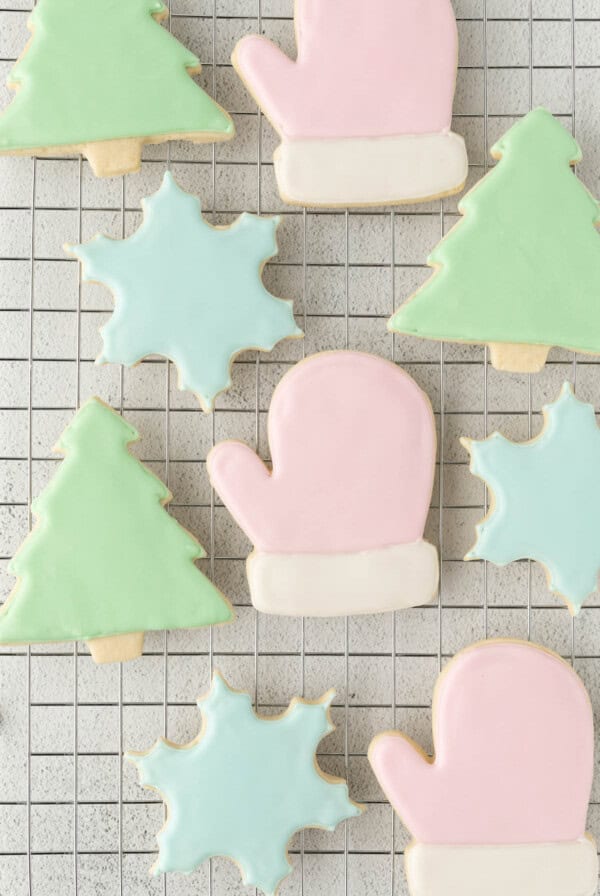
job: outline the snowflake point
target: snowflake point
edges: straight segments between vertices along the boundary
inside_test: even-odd
[[[332,688],[325,692],[321,698],[319,702],[321,703],[329,709],[330,709],[332,705],[336,695],[336,690]]]
[[[196,702],[199,707],[211,701],[214,697],[226,692],[231,692],[231,690],[225,679],[218,669],[214,669],[211,682],[209,689],[203,694],[198,697]]]
[[[204,721],[206,716],[214,707],[220,703],[231,703],[235,701],[240,701],[246,704],[248,708],[254,712],[251,699],[246,692],[232,688],[219,670],[214,670],[210,686],[208,690],[197,698],[196,703],[202,713]]]
[[[568,395],[575,396],[573,385],[568,381],[564,381],[561,391],[561,396]]]

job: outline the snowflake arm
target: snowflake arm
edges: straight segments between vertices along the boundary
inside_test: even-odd
[[[118,281],[110,279],[110,268],[120,259],[123,249],[127,245],[127,241],[121,241],[98,234],[86,244],[77,245],[65,244],[65,251],[76,256],[83,266],[83,282],[104,282],[111,288],[118,287]]]
[[[78,258],[82,265],[82,278],[84,282],[100,283],[108,287],[113,293],[115,304],[114,312],[108,322],[101,329],[103,340],[103,350],[96,360],[96,364],[119,363],[128,366],[135,366],[147,353],[146,347],[152,339],[152,323],[144,313],[143,297],[130,307],[127,298],[136,293],[138,271],[143,269],[145,251],[138,248],[139,236],[143,229],[122,242],[99,234],[88,243],[74,246],[66,245],[64,249]]]

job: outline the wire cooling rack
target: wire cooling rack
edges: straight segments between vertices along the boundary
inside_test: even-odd
[[[352,212],[302,212],[280,205],[270,160],[277,140],[231,70],[229,54],[241,35],[262,30],[293,54],[292,0],[173,0],[169,26],[203,61],[202,85],[235,115],[238,138],[215,148],[178,145],[148,149],[141,175],[99,182],[79,160],[0,159],[0,587],[4,598],[13,586],[5,565],[31,526],[30,503],[57,469],[50,448],[80,402],[94,393],[118,407],[143,435],[136,452],[173,490],[172,513],[198,535],[208,552],[206,570],[237,605],[237,623],[212,631],[147,635],[144,658],[121,667],[95,667],[82,644],[0,650],[0,893],[9,896],[127,896],[243,893],[236,867],[220,859],[188,877],[148,878],[164,813],[160,800],[138,787],[133,769],[122,768],[120,755],[126,749],[146,749],[160,733],[185,743],[197,733],[200,718],[194,699],[208,687],[212,669],[220,668],[234,686],[251,691],[261,712],[276,712],[298,693],[313,698],[335,685],[337,732],[322,743],[322,768],[348,778],[352,793],[369,811],[335,833],[308,832],[292,842],[293,873],[281,893],[365,896],[407,892],[401,864],[407,833],[392,815],[368,767],[365,749],[379,730],[398,726],[431,750],[431,690],[440,667],[457,649],[485,635],[530,637],[570,658],[587,684],[596,709],[600,703],[600,602],[593,598],[576,622],[547,592],[540,568],[525,562],[502,569],[461,561],[485,507],[485,489],[470,473],[458,436],[481,437],[497,428],[518,440],[540,431],[540,405],[555,398],[565,378],[575,383],[579,395],[600,407],[600,368],[594,360],[554,350],[544,373],[533,377],[496,374],[480,347],[427,344],[386,334],[386,317],[428,275],[422,261],[457,218],[456,199],[399,209]],[[438,605],[382,616],[342,620],[287,620],[255,615],[247,594],[243,561],[250,547],[208,487],[204,459],[213,442],[232,436],[250,441],[268,459],[265,421],[272,390],[285,371],[306,353],[349,346],[381,354],[405,366],[432,398],[439,434],[437,478],[426,536],[439,545],[443,560]],[[274,293],[293,299],[306,340],[285,343],[268,356],[245,355],[234,367],[234,386],[211,417],[202,416],[190,394],[177,392],[169,363],[151,359],[133,370],[92,366],[100,344],[97,331],[113,305],[106,289],[80,284],[78,265],[65,257],[61,244],[89,238],[100,231],[123,237],[140,224],[139,199],[156,190],[167,165],[185,188],[197,192],[211,221],[226,224],[243,210],[282,214],[280,253],[264,274]],[[468,140],[472,184],[486,172],[489,146],[519,115],[544,103],[576,133],[585,153],[579,174],[597,196],[600,160],[600,0],[455,0],[461,44],[454,128]],[[28,0],[3,0],[0,10],[0,75],[6,75],[25,42]],[[596,777],[588,829],[600,834],[600,784]]]

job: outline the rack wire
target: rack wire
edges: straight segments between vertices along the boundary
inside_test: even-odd
[[[483,436],[501,425],[521,438],[538,431],[540,404],[554,397],[563,378],[600,406],[600,364],[554,351],[545,373],[535,377],[498,377],[488,366],[487,350],[421,344],[384,335],[386,317],[427,273],[421,262],[457,216],[453,199],[420,207],[343,212],[295,211],[274,201],[270,128],[236,83],[227,58],[237,36],[259,29],[291,45],[291,0],[174,0],[168,28],[199,52],[205,67],[203,85],[235,115],[240,135],[236,144],[194,152],[176,145],[149,150],[144,174],[172,167],[183,182],[200,183],[205,213],[217,224],[246,209],[282,213],[282,253],[265,272],[276,293],[294,298],[306,341],[261,358],[248,354],[234,366],[234,388],[207,423],[175,386],[170,363],[152,360],[111,379],[91,369],[90,325],[111,303],[76,284],[73,304],[48,303],[43,282],[49,265],[63,264],[63,257],[49,249],[48,231],[69,218],[69,238],[86,239],[96,219],[123,237],[136,225],[138,201],[135,177],[100,190],[89,181],[87,163],[54,160],[0,161],[0,182],[23,183],[14,202],[0,201],[0,331],[11,332],[13,340],[0,338],[0,447],[0,513],[0,559],[3,571],[11,551],[32,524],[30,504],[54,468],[46,460],[56,429],[90,393],[97,392],[141,427],[141,456],[161,474],[175,495],[170,511],[193,526],[208,551],[206,572],[232,594],[240,618],[229,634],[148,637],[143,659],[108,673],[93,668],[83,645],[0,651],[0,893],[10,896],[120,896],[242,893],[236,869],[219,859],[189,878],[148,879],[160,805],[138,786],[119,761],[124,749],[148,746],[159,733],[184,743],[200,724],[194,701],[217,667],[252,693],[258,710],[273,713],[298,692],[312,698],[333,684],[340,692],[334,710],[339,732],[322,744],[321,765],[348,778],[353,796],[367,805],[368,814],[333,835],[312,831],[293,840],[292,857],[297,873],[282,887],[282,895],[313,893],[350,896],[405,892],[401,860],[407,838],[375,784],[365,759],[367,741],[382,728],[399,726],[430,748],[430,687],[447,658],[466,643],[488,635],[528,636],[569,656],[596,696],[600,600],[593,599],[576,626],[547,592],[535,564],[514,564],[506,570],[459,561],[463,541],[472,540],[472,524],[487,508],[485,490],[469,482],[467,459],[456,446],[457,435]],[[321,348],[350,346],[375,351],[406,367],[433,397],[439,436],[438,479],[427,533],[443,557],[437,606],[366,620],[280,622],[256,617],[241,580],[245,547],[214,493],[190,486],[190,467],[203,478],[206,449],[227,435],[246,437],[267,458],[264,422],[273,385],[294,362]],[[474,181],[487,172],[489,143],[540,96],[577,134],[586,116],[578,111],[600,66],[600,10],[593,0],[455,0],[462,40],[455,128],[468,136]],[[0,66],[7,69],[24,40],[22,0],[5,0],[0,9]],[[49,390],[43,378],[61,378],[72,315],[76,321],[72,402]],[[581,131],[585,159],[600,140],[600,116]],[[180,420],[194,415],[193,434],[205,447],[186,452]],[[13,249],[11,230],[29,216],[29,246]],[[600,828],[600,787],[594,788],[589,829]],[[111,750],[93,728],[99,719],[109,719]],[[583,164],[582,173],[592,191],[599,194],[597,174]],[[23,265],[28,266],[28,287],[12,295]],[[58,712],[70,739],[49,723],[50,711]],[[75,164],[76,202],[66,202],[72,169]],[[53,317],[59,322],[45,342],[44,327]],[[69,692],[60,680],[70,662]],[[4,595],[13,583],[2,571]]]

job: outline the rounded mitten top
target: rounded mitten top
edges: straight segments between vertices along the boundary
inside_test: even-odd
[[[576,840],[584,835],[593,773],[594,739],[592,709],[585,687],[571,667],[555,654],[525,642],[488,641],[463,650],[443,672],[436,687],[433,706],[435,759],[431,762],[412,742],[395,732],[375,738],[370,751],[370,761],[390,801],[417,841],[431,844],[478,845],[550,843]]]
[[[211,451],[208,465],[212,483],[235,518],[258,549],[271,552],[326,553],[352,552],[413,542],[422,538],[432,490],[436,447],[434,418],[428,399],[409,375],[387,360],[358,352],[340,351],[315,355],[295,366],[281,381],[274,393],[269,416],[269,442],[272,460],[272,474],[250,448],[237,442],[224,442]]]
[[[437,133],[450,130],[456,76],[458,39],[456,24],[450,0],[401,0],[296,0],[297,61],[293,61],[269,40],[255,35],[243,38],[237,46],[233,58],[237,70],[273,125],[282,136],[290,138],[335,138]]]

